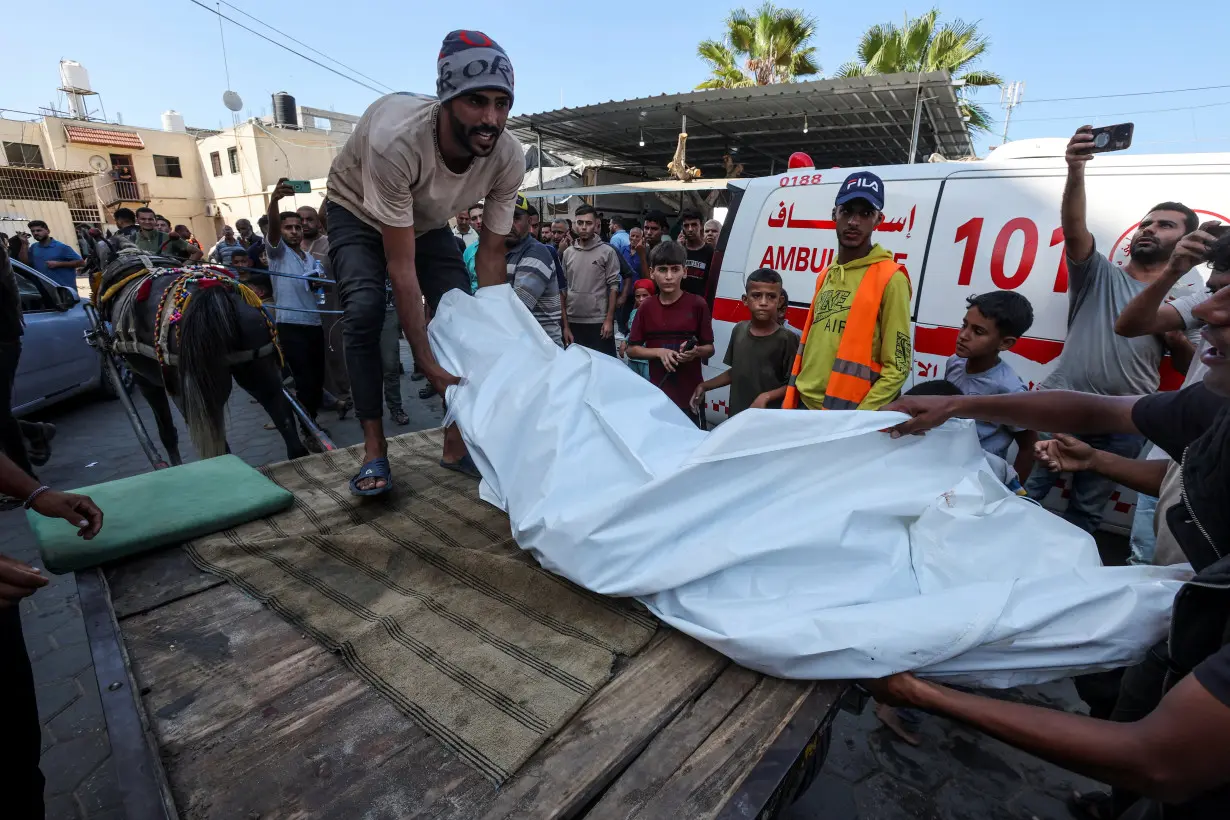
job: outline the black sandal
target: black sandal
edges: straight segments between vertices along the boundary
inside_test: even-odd
[[[391,417],[395,423],[400,426],[405,426],[410,423],[410,419],[404,409],[391,410]]]

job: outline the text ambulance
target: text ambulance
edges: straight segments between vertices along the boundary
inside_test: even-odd
[[[969,295],[995,290],[1015,290],[1030,299],[1036,315],[1032,329],[1004,358],[1030,387],[1039,384],[1056,363],[1065,337],[1068,312],[1067,277],[1059,210],[1067,169],[1062,156],[1064,139],[1004,145],[986,161],[885,166],[869,169],[886,181],[885,219],[872,238],[903,264],[911,280],[914,359],[909,384],[943,377],[946,360],[951,356]],[[779,270],[790,297],[788,323],[801,329],[818,273],[833,260],[837,245],[832,213],[837,187],[854,169],[792,168],[784,174],[731,184],[732,203],[718,246],[716,291],[711,283],[716,351],[705,377],[718,373],[734,324],[748,316],[740,301],[748,273],[764,266]],[[1100,249],[1121,265],[1126,260],[1129,241],[1141,217],[1156,203],[1177,199],[1197,211],[1201,218],[1230,223],[1230,154],[1142,155],[1101,154],[1087,166],[1088,223]],[[1107,524],[1122,526],[1129,519],[1133,496],[1122,488],[1107,511]],[[712,424],[725,419],[725,392],[707,394],[707,414]],[[1182,379],[1172,372],[1164,373],[1163,387],[1176,388]]]

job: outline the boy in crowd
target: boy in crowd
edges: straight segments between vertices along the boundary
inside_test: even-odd
[[[656,295],[656,287],[651,279],[639,279],[634,284],[633,300],[634,306],[628,320],[629,328],[633,324],[639,308],[646,298]],[[627,356],[627,339],[620,346],[620,353],[628,362],[630,368],[643,378],[649,379],[649,362],[643,359],[634,359]]]
[[[741,321],[734,327],[724,359],[727,370],[697,386],[692,397],[691,408],[699,413],[704,393],[725,386],[730,386],[728,406],[731,417],[749,408],[780,408],[798,345],[798,337],[782,327],[778,319],[782,288],[782,278],[778,272],[768,267],[751,272],[746,282],[742,302],[751,312],[751,319]]]
[[[1015,371],[999,355],[1013,347],[1033,324],[1033,311],[1030,302],[1020,294],[1009,291],[996,291],[969,297],[967,301],[968,308],[956,344],[956,354],[947,361],[944,378],[966,395],[989,395],[1024,392],[1028,389]],[[980,421],[976,427],[983,450],[1001,459],[1006,459],[1010,445],[1015,440],[1019,448],[1014,465],[1017,475],[1029,476],[1032,471],[1037,434],[1032,431]]]
[[[687,252],[686,277],[682,286],[685,291],[705,297],[714,251],[714,247],[706,242],[703,232],[703,223],[700,215],[697,211],[688,209],[680,214],[681,221],[682,241]]]
[[[691,411],[691,399],[697,387],[702,381],[701,361],[713,355],[714,351],[711,317],[708,306],[701,297],[681,291],[681,282],[685,275],[686,252],[682,245],[672,242],[661,242],[650,255],[650,265],[658,292],[657,296],[644,299],[638,310],[628,339],[627,354],[629,358],[649,360],[649,376],[694,423],[699,417]],[[681,350],[687,344],[689,349]]]

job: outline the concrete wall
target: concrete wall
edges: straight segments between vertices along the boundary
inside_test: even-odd
[[[253,122],[247,122],[220,135],[206,137],[198,141],[197,151],[203,172],[212,196],[211,202],[217,205],[220,215],[214,222],[215,235],[219,235],[223,224],[233,225],[239,218],[247,218],[254,224],[267,208],[268,196],[279,178],[306,179],[312,181],[313,193],[294,197],[293,207],[304,205],[319,207],[324,196],[325,182],[332,161],[347,135],[317,131],[298,131],[265,127]],[[221,176],[213,176],[210,154],[217,151],[223,168]],[[229,148],[237,149],[239,173],[231,172],[228,160]],[[283,203],[291,210],[291,199]]]
[[[52,237],[80,252],[73,223],[68,206],[65,202],[0,199],[0,231],[11,236],[18,231],[28,231],[27,223],[32,220],[42,220],[47,223]]]

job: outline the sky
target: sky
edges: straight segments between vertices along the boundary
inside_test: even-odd
[[[481,29],[503,46],[516,67],[515,114],[690,90],[709,75],[695,48],[700,40],[721,37],[728,6],[700,0],[628,0],[604,4],[527,4],[506,0],[430,3],[383,0],[297,0],[230,0],[221,13],[328,65],[337,66],[286,37],[294,38],[369,77],[367,88],[329,72],[227,22],[223,22],[230,88],[242,95],[246,116],[270,114],[272,92],[287,91],[302,105],[357,114],[388,89],[434,93],[436,55],[443,35],[455,28]],[[1230,151],[1230,76],[1222,48],[1204,41],[1230,29],[1230,3],[1205,4],[1196,18],[1139,0],[1120,0],[1107,15],[1106,4],[1041,1],[993,3],[944,2],[941,19],[977,21],[992,43],[980,67],[1025,84],[1023,103],[1013,111],[1009,139],[1069,135],[1080,124],[1136,123],[1133,153]],[[0,90],[1,115],[20,120],[57,100],[59,59],[75,59],[84,65],[109,119],[158,128],[163,110],[179,110],[189,126],[215,128],[230,124],[231,116],[220,100],[228,84],[217,15],[189,0],[166,0],[155,5],[157,25],[142,11],[138,38],[129,14],[102,14],[96,1],[56,0],[44,20],[46,36],[18,37],[11,26],[0,39],[10,69]],[[784,2],[817,17],[818,60],[827,75],[853,57],[860,36],[868,26],[926,12],[932,2],[910,2],[894,5]],[[1003,116],[998,89],[987,89],[977,97],[996,117],[995,133],[975,139],[979,155],[1000,142]],[[165,45],[149,34],[152,25],[165,35]],[[1225,88],[1182,92],[1172,90],[1220,85]],[[272,33],[255,20],[267,21],[283,34]],[[1114,98],[1137,92],[1168,92]],[[217,0],[199,0],[213,10]]]

